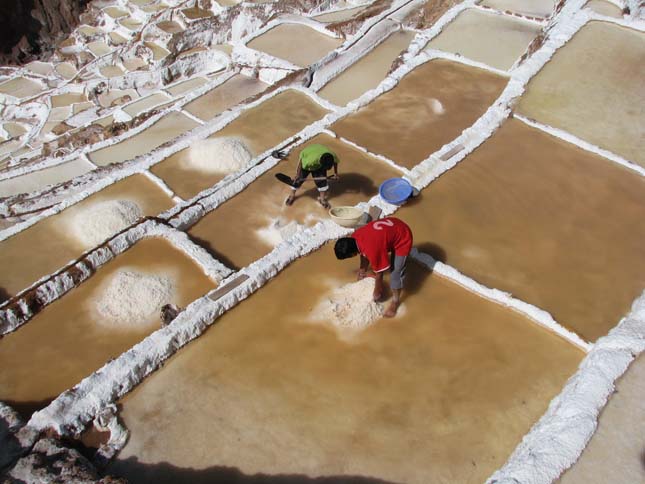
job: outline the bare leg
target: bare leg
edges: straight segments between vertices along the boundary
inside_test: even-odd
[[[388,307],[384,313],[384,316],[390,318],[395,316],[400,304],[401,292],[403,291],[400,289],[392,289],[393,297]]]
[[[290,187],[288,196],[285,200],[285,205],[290,206],[292,205],[295,200],[296,196],[297,189],[291,188]]]

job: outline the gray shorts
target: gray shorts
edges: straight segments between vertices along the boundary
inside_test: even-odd
[[[402,289],[405,277],[405,271],[407,256],[396,256],[395,254],[390,280],[390,285],[391,289],[396,290]]]

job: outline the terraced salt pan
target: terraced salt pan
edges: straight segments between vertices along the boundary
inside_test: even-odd
[[[147,62],[143,59],[137,57],[125,60],[123,62],[124,67],[129,71],[134,71],[142,69],[148,67]]]
[[[627,372],[618,380],[615,392],[602,412],[598,421],[598,428],[577,462],[557,481],[562,484],[601,484],[609,482],[623,482],[628,483],[645,482],[645,467],[643,463],[645,444],[645,402],[642,397],[645,392],[645,355],[641,354],[631,365]]]
[[[102,75],[109,79],[122,76],[125,74],[125,70],[121,66],[117,65],[111,65],[105,66],[100,68],[99,71]]]
[[[502,463],[579,363],[582,353],[513,312],[478,297],[456,285],[411,264],[404,313],[394,320],[377,320],[349,343],[339,338],[334,329],[323,322],[312,322],[312,310],[325,295],[327,281],[338,287],[355,280],[356,260],[337,262],[329,245],[313,255],[297,261],[253,296],[221,317],[203,336],[180,351],[122,401],[122,420],[131,432],[127,445],[107,471],[140,483],[166,483],[230,481],[260,474],[266,480],[299,482],[326,477],[347,481],[362,476],[394,482],[445,482],[480,483]]]
[[[553,0],[485,0],[480,4],[502,11],[507,11],[533,16],[547,17],[554,11],[556,2]]]
[[[179,23],[172,21],[161,21],[163,22],[159,22],[155,25],[158,27],[162,30],[168,33],[173,34],[178,33],[183,31],[184,29]]]
[[[194,78],[184,81],[175,84],[164,89],[174,97],[178,97],[183,95],[189,92],[202,86],[208,82],[208,79],[203,77],[194,77]]]
[[[81,92],[77,93],[71,93],[51,96],[50,100],[52,108],[62,107],[71,105],[75,103],[86,102],[87,98],[85,94]]]
[[[171,303],[184,307],[214,287],[215,283],[208,278],[192,260],[163,239],[145,239],[138,242],[130,249],[102,267],[87,281],[44,309],[28,323],[15,332],[5,336],[0,341],[0,399],[25,414],[44,407],[61,392],[77,383],[83,378],[142,339],[160,326],[159,307],[164,304]],[[138,274],[137,284],[121,292],[114,291],[114,285],[124,274]],[[155,294],[159,282],[167,284],[167,291]],[[128,317],[113,319],[107,309]],[[114,299],[104,301],[107,293],[118,295]],[[135,292],[138,298],[136,302],[128,296]]]
[[[171,97],[164,93],[160,92],[142,98],[129,104],[123,108],[123,111],[132,117],[134,117],[141,113],[149,110],[153,108],[172,101]]]
[[[0,84],[0,94],[6,94],[20,99],[33,96],[43,91],[44,87],[41,83],[24,77],[18,77]]]
[[[36,191],[41,189],[48,185],[57,184],[88,172],[94,168],[89,162],[79,159],[55,166],[13,178],[0,181],[0,197],[4,197],[21,193],[27,193]]]
[[[170,51],[159,45],[153,42],[144,42],[144,45],[152,50],[153,54],[153,60],[158,61],[164,58],[170,54]]]
[[[375,88],[387,75],[393,62],[401,52],[407,49],[414,36],[412,32],[400,31],[392,34],[381,44],[323,87],[318,93],[323,98],[341,107],[371,89]]]
[[[590,0],[585,6],[590,9],[599,14],[611,17],[618,18],[623,18],[622,9],[613,4],[607,1],[601,0]]]
[[[333,124],[331,129],[341,136],[376,153],[387,156],[401,166],[411,168],[460,134],[465,128],[469,127],[492,105],[506,85],[507,79],[484,70],[441,59],[436,59],[421,65],[405,76],[397,86],[358,111]]]
[[[645,56],[645,33],[604,22],[590,22],[575,35],[530,82],[517,107],[518,112],[543,123],[567,131],[584,140],[615,153],[645,167],[645,117],[641,108],[645,103],[645,71],[642,67]]]
[[[199,124],[182,113],[178,112],[171,112],[163,117],[153,125],[134,135],[120,142],[95,151],[88,154],[88,156],[92,162],[100,166],[104,166],[129,160],[146,153],[198,126]]]
[[[323,117],[328,112],[304,94],[294,90],[287,90],[266,100],[257,106],[247,110],[223,129],[213,134],[209,139],[224,138],[239,139],[254,157],[277,145],[284,140],[294,135],[308,125]],[[187,199],[224,178],[225,174],[201,169],[206,164],[201,160],[196,160],[200,166],[196,166],[191,158],[194,154],[190,148],[176,153],[152,168],[152,172],[163,179],[174,192],[183,198]],[[203,145],[196,148],[202,153]],[[217,158],[213,153],[213,161]]]
[[[87,48],[97,57],[101,57],[101,56],[109,54],[112,50],[109,45],[102,41],[95,41],[87,44]]]
[[[325,23],[339,22],[348,20],[356,15],[366,7],[360,6],[361,7],[350,8],[341,10],[334,12],[319,15],[312,17],[317,21]]]
[[[468,9],[461,13],[434,38],[428,43],[427,48],[436,49],[458,54],[502,70],[508,70],[525,51],[530,43],[540,30],[539,26],[533,23],[475,9]]]
[[[641,222],[645,216],[645,179],[621,166],[511,119],[504,124],[492,137],[457,166],[432,183],[422,194],[418,201],[402,208],[397,214],[409,222],[417,240],[426,240],[438,246],[439,257],[482,284],[510,292],[516,297],[547,311],[561,324],[589,341],[594,341],[615,326],[645,286],[645,225]]]
[[[56,65],[55,68],[56,72],[66,79],[71,79],[76,75],[77,71],[75,67],[70,63],[64,62]]]
[[[115,45],[120,45],[125,43],[129,40],[128,39],[122,35],[116,32],[110,32],[109,35],[111,43]]]
[[[4,295],[3,299],[16,294],[42,277],[54,272],[92,247],[79,241],[72,233],[73,227],[79,227],[75,222],[102,202],[117,200],[127,200],[137,203],[144,215],[156,215],[173,206],[172,200],[153,182],[143,175],[133,175],[110,186],[90,196],[84,200],[56,215],[47,218],[5,240],[0,243],[0,264],[4,269],[0,274],[0,286]]]
[[[290,188],[274,178],[275,173],[282,172],[294,178],[301,147],[291,152],[288,158],[261,176],[243,191],[207,215],[188,231],[192,238],[216,255],[219,260],[227,261],[229,267],[242,267],[266,254],[276,245],[298,228],[297,224],[312,224],[319,220],[328,218],[327,211],[316,202],[318,194],[312,181],[305,182],[299,191],[299,196],[291,207],[284,207],[284,201],[290,192]],[[399,176],[399,172],[382,162],[325,134],[313,138],[306,143],[320,143],[327,146],[338,155],[341,161],[339,165],[340,181],[330,183],[329,200],[332,205],[354,205],[362,201],[366,201],[378,193],[378,185],[386,179]]]
[[[248,47],[288,61],[298,66],[307,66],[319,60],[342,43],[342,39],[338,39],[318,32],[310,27],[300,24],[283,23],[247,43]],[[298,45],[297,50],[293,45]]]
[[[213,16],[213,12],[195,7],[190,8],[181,9],[182,14],[189,19],[194,20]]]
[[[127,89],[123,90],[119,89],[111,89],[99,95],[98,98],[100,105],[104,107],[112,107],[118,99],[121,103],[126,95],[132,100],[140,97],[135,89]]]
[[[54,67],[52,63],[38,61],[34,61],[25,65],[26,69],[34,73],[46,76],[51,74]]]
[[[268,85],[257,79],[238,74],[234,76],[222,84],[217,86],[205,94],[186,104],[182,109],[201,119],[207,121],[226,110],[231,108],[247,98],[263,91]]]
[[[119,20],[119,23],[126,28],[132,31],[139,31],[143,25],[140,21],[133,18],[123,18]]]

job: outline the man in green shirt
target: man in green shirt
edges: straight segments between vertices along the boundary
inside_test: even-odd
[[[324,145],[318,144],[311,144],[302,150],[299,155],[299,161],[295,179],[292,185],[290,194],[284,203],[289,206],[292,205],[296,197],[296,193],[299,188],[307,177],[311,174],[317,187],[319,193],[318,202],[325,208],[330,208],[327,194],[329,187],[327,181],[327,171],[333,168],[334,174],[330,179],[338,179],[338,164],[339,160],[336,154]]]

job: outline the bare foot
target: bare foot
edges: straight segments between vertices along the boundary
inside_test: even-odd
[[[378,292],[374,292],[373,295],[373,301],[375,302],[379,302],[382,298],[382,293]]]
[[[384,313],[384,317],[391,318],[395,316],[397,311],[400,304],[399,300],[398,302],[393,300],[390,304],[386,311]]]

